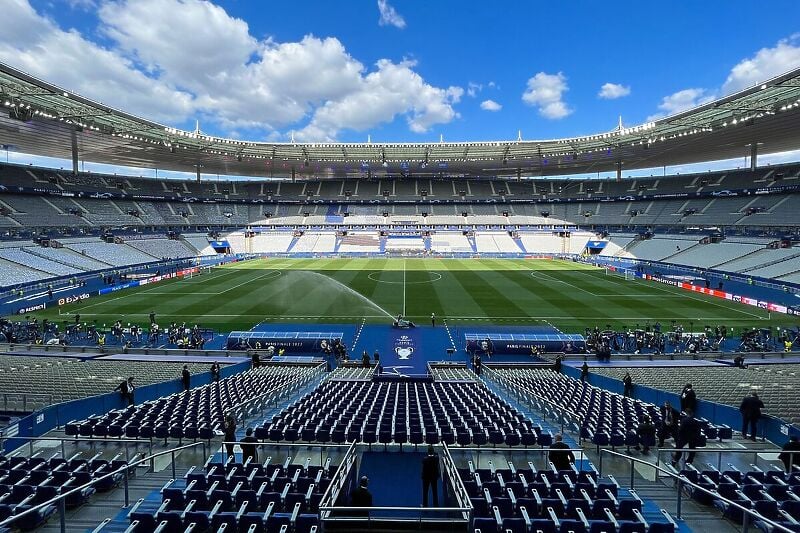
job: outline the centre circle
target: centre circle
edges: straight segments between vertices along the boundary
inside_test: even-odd
[[[403,271],[381,271],[379,272],[372,272],[368,274],[368,278],[373,281],[380,283],[407,285],[432,283],[441,280],[442,276],[440,273],[431,271],[409,271],[405,272],[405,281],[403,278]],[[379,279],[376,277],[389,272],[396,274],[398,279],[387,280]],[[417,275],[422,273],[425,273],[429,275],[429,279],[414,279]]]

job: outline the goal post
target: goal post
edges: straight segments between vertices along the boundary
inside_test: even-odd
[[[636,274],[635,270],[624,268],[618,268],[604,267],[605,275],[610,276],[616,276],[624,278],[627,281],[636,280]]]

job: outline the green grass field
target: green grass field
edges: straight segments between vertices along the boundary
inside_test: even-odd
[[[155,311],[161,324],[171,321],[195,323],[224,332],[249,328],[264,321],[349,322],[385,322],[400,313],[426,324],[432,312],[452,324],[476,323],[510,325],[550,323],[566,332],[583,332],[585,327],[630,326],[656,321],[668,326],[673,319],[687,326],[693,321],[696,326],[724,324],[733,328],[789,324],[788,316],[770,315],[764,310],[693,293],[662,284],[622,278],[584,264],[554,260],[464,259],[344,259],[297,259],[271,258],[231,264],[187,280],[175,280],[111,294],[36,314],[54,320],[66,320],[78,312],[82,321],[97,320],[98,324],[110,323],[119,318],[126,322],[145,324],[150,311]]]

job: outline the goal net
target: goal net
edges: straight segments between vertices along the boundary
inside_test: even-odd
[[[636,279],[636,273],[634,270],[622,268],[611,268],[607,267],[604,269],[607,276],[615,276],[623,278],[626,280],[632,280]]]

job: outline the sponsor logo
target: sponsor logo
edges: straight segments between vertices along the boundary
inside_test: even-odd
[[[68,296],[58,299],[58,305],[60,306],[76,302],[90,298],[90,294],[86,293],[81,294]]]
[[[394,346],[394,350],[400,360],[408,360],[414,352],[414,344],[413,340],[407,335],[402,335],[395,340]]]
[[[22,308],[18,310],[18,314],[20,314],[20,315],[35,311],[43,310],[47,307],[45,303],[41,303],[39,304],[38,304]]]

